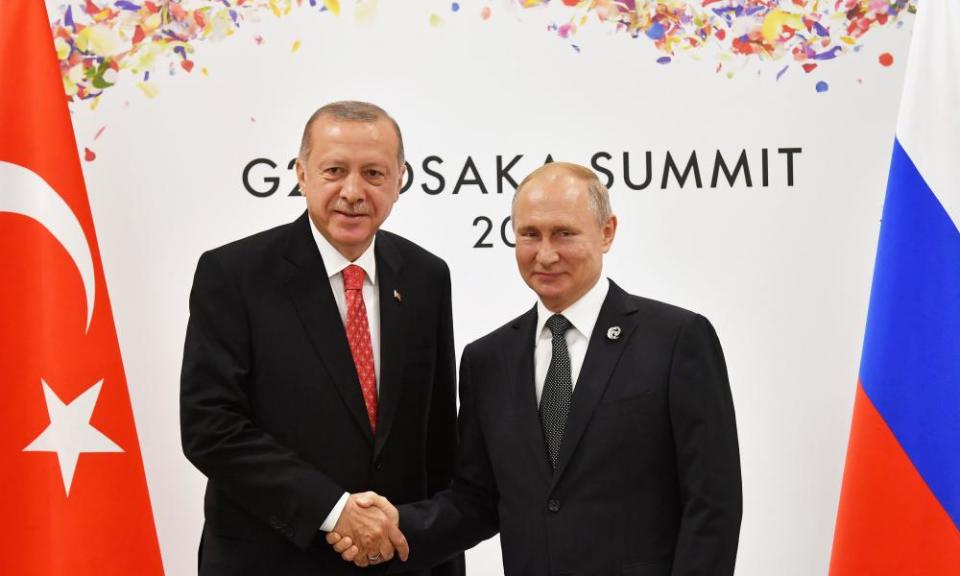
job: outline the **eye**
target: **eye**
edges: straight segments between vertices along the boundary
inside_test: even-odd
[[[365,172],[367,177],[371,179],[381,179],[385,177],[385,173],[379,169],[373,168],[368,168]]]
[[[329,166],[322,169],[322,174],[329,177],[338,177],[343,175],[344,171],[343,167],[337,166]]]

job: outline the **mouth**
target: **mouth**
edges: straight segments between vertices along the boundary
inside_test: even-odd
[[[368,217],[370,215],[366,213],[361,213],[347,212],[336,210],[336,214],[348,220],[357,220]]]

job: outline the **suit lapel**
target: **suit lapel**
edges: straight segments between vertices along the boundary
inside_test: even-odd
[[[535,332],[537,320],[537,310],[536,306],[519,318],[511,325],[514,330],[515,339],[503,349],[504,361],[502,365],[508,373],[512,371],[515,375],[508,393],[511,394],[510,404],[518,407],[518,437],[522,438],[529,453],[528,457],[542,478],[549,479],[552,473],[549,461],[538,409],[535,386],[534,353]]]
[[[551,490],[555,486],[571,459],[597,405],[605,390],[630,337],[639,320],[635,307],[629,301],[626,293],[611,281],[609,291],[600,311],[575,388],[560,450],[557,469],[554,475]],[[621,332],[618,339],[607,339],[607,330],[613,326],[620,326]]]
[[[374,451],[374,459],[378,456],[386,442],[392,429],[402,390],[403,370],[405,355],[406,329],[413,321],[410,310],[411,304],[404,304],[401,297],[407,293],[402,270],[403,259],[388,235],[378,233],[375,251],[377,266],[380,314],[380,378],[378,404],[378,417]]]
[[[306,213],[291,225],[286,257],[293,265],[293,271],[288,285],[289,293],[308,338],[325,369],[364,435],[372,443],[373,437],[355,368],[340,315],[331,288],[324,264],[309,227]]]

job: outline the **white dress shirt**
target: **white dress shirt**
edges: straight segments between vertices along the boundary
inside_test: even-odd
[[[324,263],[331,287],[342,321],[346,324],[346,302],[342,272],[347,266],[354,264],[361,267],[365,273],[362,294],[366,310],[378,393],[380,382],[380,329],[379,294],[377,286],[376,265],[374,249],[376,236],[362,255],[352,262],[345,257],[321,234],[312,221],[308,218],[313,236]],[[345,492],[332,509],[319,529],[328,532],[333,530],[348,500],[349,493]]]
[[[575,390],[588,347],[590,338],[609,289],[609,280],[602,276],[591,289],[569,307],[560,313],[572,324],[572,328],[567,330],[565,334],[571,365],[571,381]],[[547,309],[539,299],[537,305],[537,320],[534,355],[536,396],[538,405],[540,401],[546,376],[552,356],[552,334],[545,324],[554,313]]]

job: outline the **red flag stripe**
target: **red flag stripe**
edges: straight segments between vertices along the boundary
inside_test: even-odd
[[[909,576],[955,576],[960,566],[960,533],[919,474],[862,388],[858,385],[852,426],[830,568],[830,576]]]

